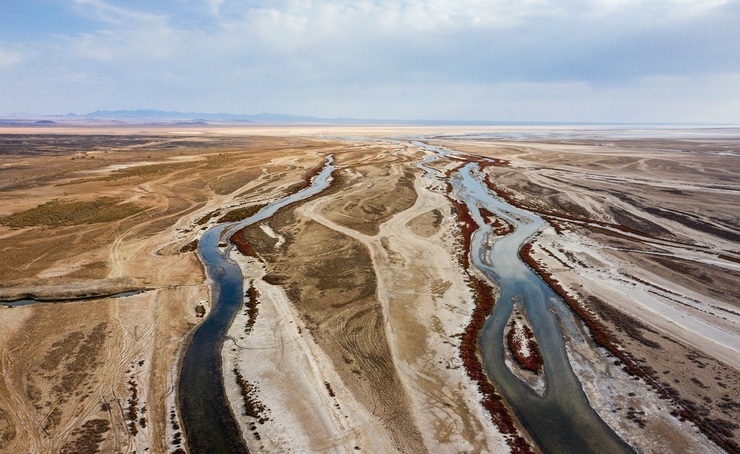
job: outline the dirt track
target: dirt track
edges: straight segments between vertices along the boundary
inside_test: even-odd
[[[195,305],[211,300],[200,263],[193,252],[179,252],[204,227],[195,222],[214,209],[269,198],[301,180],[306,172],[320,162],[321,156],[310,151],[317,143],[275,139],[194,139],[192,143],[149,137],[121,147],[117,138],[80,135],[60,141],[50,136],[21,136],[19,148],[6,147],[2,171],[7,183],[0,194],[2,214],[22,213],[57,198],[64,203],[91,200],[98,196],[112,196],[137,207],[136,213],[108,221],[90,221],[81,214],[69,218],[68,225],[57,226],[53,212],[34,213],[20,230],[0,226],[0,298],[11,299],[30,294],[37,297],[60,298],[147,288],[148,292],[123,298],[0,309],[3,341],[0,392],[0,449],[4,452],[34,451],[45,452],[86,449],[140,451],[147,447],[157,452],[167,452],[177,431],[170,413],[176,412],[175,391],[178,355],[182,342],[197,321]],[[280,157],[274,151],[299,147],[306,151],[297,156]]]
[[[268,450],[371,450],[417,452],[502,451],[506,443],[483,410],[459,359],[459,336],[471,315],[473,300],[458,261],[459,232],[442,184],[423,179],[414,164],[423,154],[408,142],[323,140],[312,137],[317,129],[231,130],[206,129],[181,138],[163,129],[139,134],[113,129],[108,134],[17,135],[1,137],[0,196],[0,297],[64,297],[147,289],[135,296],[0,309],[0,452],[100,450],[167,452],[183,445],[174,392],[181,344],[197,321],[196,306],[210,304],[209,289],[198,258],[187,247],[203,230],[232,208],[263,204],[293,189],[332,152],[338,168],[332,189],[247,230],[246,236],[259,258],[234,256],[259,295],[259,313],[248,334],[248,310],[237,316],[224,349],[225,378],[234,414],[242,414],[243,402],[232,369],[253,386],[266,418],[239,418],[251,448]],[[545,215],[553,225],[538,236],[533,256],[608,326],[615,339],[683,403],[732,439],[740,424],[736,398],[740,390],[737,282],[740,256],[736,213],[740,211],[737,156],[705,153],[715,147],[736,147],[736,143],[669,141],[559,141],[445,140],[442,145],[474,155],[507,159],[512,165],[488,167],[486,172],[522,204]],[[610,358],[571,346],[571,359],[595,408],[633,445],[655,453],[657,438],[674,447],[714,448],[691,426],[669,415],[671,407],[608,363]],[[389,136],[420,131],[340,128],[322,132]],[[436,165],[444,170],[460,164],[452,159]]]

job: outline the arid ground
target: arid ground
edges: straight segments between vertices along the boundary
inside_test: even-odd
[[[7,128],[0,130],[0,301],[0,411],[0,452],[170,452],[187,449],[176,396],[179,365],[190,334],[208,312],[213,296],[196,248],[201,233],[217,223],[242,219],[261,206],[303,187],[331,154],[336,168],[330,188],[238,232],[230,257],[241,267],[247,292],[223,346],[223,377],[232,411],[251,452],[503,452],[538,448],[516,420],[510,430],[487,408],[461,347],[478,299],[464,257],[465,231],[445,181],[426,177],[417,164],[429,154],[410,138],[455,151],[432,165],[450,176],[464,161],[497,160],[483,169],[490,187],[511,203],[539,214],[549,222],[528,248],[531,266],[557,285],[583,320],[589,345],[567,344],[570,361],[594,410],[621,437],[639,452],[738,452],[740,442],[740,133],[721,130],[682,135],[670,130],[632,135],[598,131],[372,127],[197,127]],[[543,393],[537,372],[522,370],[512,358],[509,367]],[[526,314],[517,314],[517,333],[526,331]],[[29,299],[35,303],[15,306],[10,301]]]

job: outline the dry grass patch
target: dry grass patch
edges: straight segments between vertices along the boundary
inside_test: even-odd
[[[110,222],[120,220],[141,212],[142,208],[133,203],[123,202],[121,198],[107,197],[101,197],[91,201],[69,201],[53,200],[33,208],[1,218],[0,223],[13,228],[36,227],[34,226],[57,227]]]

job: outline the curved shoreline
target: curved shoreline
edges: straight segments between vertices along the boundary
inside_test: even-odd
[[[462,236],[466,255],[462,259],[464,265],[472,265],[489,279],[503,286],[497,302],[479,332],[478,341],[488,377],[502,392],[514,412],[538,445],[551,449],[561,445],[578,446],[587,451],[630,452],[631,448],[607,425],[601,420],[589,403],[568,361],[560,329],[553,326],[553,316],[545,307],[547,300],[544,295],[553,291],[532,272],[537,282],[529,299],[542,300],[542,304],[534,304],[531,310],[545,325],[538,327],[535,319],[535,334],[551,340],[555,345],[544,345],[545,367],[549,390],[542,399],[538,399],[535,392],[519,381],[505,366],[499,346],[503,345],[503,329],[511,309],[510,299],[520,292],[530,292],[522,279],[528,279],[518,275],[514,261],[527,268],[518,255],[518,248],[537,232],[544,221],[518,213],[531,221],[529,225],[511,217],[508,213],[521,211],[490,196],[484,184],[475,180],[470,173],[477,163],[469,161],[463,168],[457,170],[459,177],[450,183],[451,192],[463,195],[465,210],[463,226],[471,233]],[[519,228],[496,243],[498,265],[494,269],[488,262],[487,256],[494,253],[483,245],[487,232],[492,229],[483,221],[478,204],[485,206],[487,211],[493,212]],[[586,439],[578,428],[589,427],[591,433]],[[518,240],[516,251],[509,251]],[[501,253],[501,246],[507,250]]]
[[[247,452],[240,429],[234,418],[224,390],[224,378],[221,351],[226,333],[243,302],[243,278],[240,267],[228,257],[233,244],[222,252],[218,247],[224,237],[228,240],[234,232],[245,226],[266,219],[285,206],[319,192],[326,187],[333,171],[333,156],[327,155],[327,162],[311,180],[311,185],[269,204],[247,219],[235,223],[218,225],[206,231],[198,243],[198,254],[207,271],[207,275],[211,283],[214,302],[208,315],[192,334],[180,367],[180,375],[177,392],[183,431],[186,437],[189,450],[194,453],[227,452]]]

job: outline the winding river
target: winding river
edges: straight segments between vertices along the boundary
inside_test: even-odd
[[[473,265],[499,286],[501,293],[492,313],[482,329],[479,341],[487,374],[502,392],[520,420],[540,447],[546,452],[615,453],[632,452],[631,448],[606,425],[591,407],[569,362],[565,346],[564,335],[574,342],[586,342],[577,320],[559,296],[522,261],[518,254],[519,248],[542,227],[545,221],[535,214],[518,209],[493,196],[480,179],[477,164],[469,163],[459,171],[459,179],[453,180],[453,187],[464,197],[467,207],[480,227],[473,235],[470,252]],[[544,395],[540,396],[513,374],[504,363],[503,333],[516,299],[523,301],[544,360],[546,387]],[[487,241],[491,234],[491,227],[484,223],[478,206],[482,206],[516,227],[514,232],[497,240],[491,248]]]
[[[244,297],[243,278],[240,268],[228,258],[233,245],[229,245],[224,252],[219,249],[218,244],[241,228],[269,218],[282,208],[290,204],[317,194],[327,188],[334,168],[332,155],[328,155],[326,165],[312,181],[309,187],[271,203],[252,216],[237,223],[217,225],[203,234],[198,246],[198,251],[211,283],[213,302],[211,310],[207,317],[191,336],[181,367],[178,391],[180,413],[190,453],[247,453],[237,424],[233,417],[224,389],[221,352],[224,339],[234,317],[243,304]]]
[[[479,340],[486,371],[537,444],[546,452],[580,452],[623,453],[632,451],[599,417],[591,407],[571,366],[566,353],[564,335],[572,342],[587,342],[579,322],[563,302],[519,257],[518,249],[541,228],[545,221],[534,214],[518,209],[493,196],[482,181],[477,164],[468,163],[451,177],[452,190],[464,201],[480,227],[473,235],[470,255],[474,266],[500,287],[501,294],[491,315],[484,326]],[[193,334],[182,364],[178,392],[180,410],[189,449],[194,453],[229,452],[247,452],[224,392],[221,351],[226,332],[243,302],[243,277],[238,266],[227,258],[232,246],[222,252],[217,245],[240,228],[267,219],[282,207],[318,193],[327,187],[334,167],[330,155],[326,165],[308,188],[272,203],[253,216],[238,223],[215,226],[206,232],[199,242],[198,251],[211,281],[214,303],[209,315]],[[511,372],[504,363],[503,331],[509,319],[515,298],[523,301],[544,359],[546,389],[543,396],[538,395]],[[483,221],[479,207],[483,207],[516,227],[512,233],[490,244],[491,227]],[[426,178],[440,178],[439,173],[425,164],[448,154],[447,150],[415,142],[433,153],[416,165],[426,171]]]
[[[544,452],[613,453],[627,453],[633,451],[598,415],[591,407],[567,357],[564,336],[574,343],[587,343],[582,326],[559,296],[520,259],[518,251],[546,222],[539,216],[517,208],[494,196],[484,183],[477,164],[470,162],[453,175],[450,182],[456,195],[465,202],[471,214],[480,228],[473,233],[470,255],[473,265],[499,286],[501,293],[490,316],[483,327],[479,340],[485,369],[536,443]],[[544,360],[546,387],[544,395],[540,396],[513,374],[504,362],[504,329],[510,317],[515,300],[523,301]],[[491,244],[492,227],[485,223],[478,207],[483,207],[514,226],[515,231]],[[441,174],[425,164],[452,153],[442,148],[415,142],[432,153],[417,165],[425,171],[428,178],[441,178]]]
[[[472,264],[500,287],[501,294],[482,330],[479,341],[486,371],[537,444],[545,452],[572,452],[625,453],[633,451],[592,409],[568,360],[564,337],[575,343],[587,343],[582,326],[562,300],[519,258],[518,251],[546,222],[539,216],[517,208],[494,196],[482,181],[477,163],[468,163],[450,178],[453,191],[467,206],[480,228],[473,233],[470,253]],[[182,362],[178,387],[178,401],[188,447],[191,453],[247,452],[224,390],[221,352],[225,336],[244,299],[243,278],[240,268],[228,258],[232,244],[222,251],[218,245],[239,229],[271,217],[281,208],[319,193],[328,187],[334,169],[332,156],[328,154],[325,166],[307,188],[273,202],[242,222],[218,225],[205,232],[199,242],[198,251],[211,283],[213,300],[211,311],[191,336]],[[503,334],[515,300],[523,301],[544,360],[546,387],[544,395],[540,396],[513,374],[505,364]],[[516,227],[513,232],[490,243],[492,228],[481,218],[480,206]],[[425,164],[454,153],[444,149],[419,142],[412,142],[431,153],[416,165],[425,171],[425,178],[442,178],[441,173]],[[8,305],[19,306],[44,302],[30,299],[3,303]],[[106,296],[125,297],[136,291]]]

